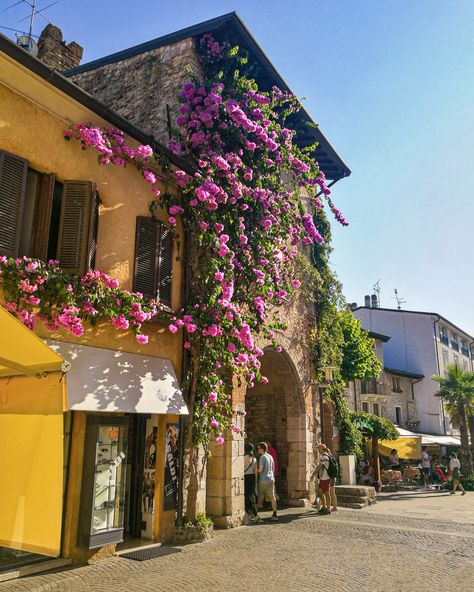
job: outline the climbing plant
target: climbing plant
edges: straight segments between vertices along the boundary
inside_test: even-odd
[[[176,121],[179,132],[169,143],[169,149],[187,158],[189,170],[174,169],[162,159],[157,160],[149,146],[129,147],[120,130],[98,127],[90,123],[79,123],[64,131],[66,140],[81,142],[81,148],[96,150],[100,166],[135,166],[151,188],[150,210],[165,209],[170,227],[175,227],[180,215],[189,239],[191,281],[189,297],[184,309],[170,316],[168,329],[173,333],[183,330],[192,361],[189,379],[192,394],[194,442],[207,445],[210,434],[214,435],[218,444],[223,442],[226,430],[240,431],[233,419],[235,415],[230,394],[233,376],[251,388],[258,381],[269,381],[260,372],[261,345],[271,343],[278,351],[277,332],[285,329],[282,307],[308,277],[306,266],[298,264],[311,247],[325,249],[325,235],[329,238],[329,225],[323,209],[326,205],[340,224],[348,224],[331,200],[325,178],[312,154],[314,146],[304,150],[298,147],[295,131],[288,124],[288,118],[302,108],[297,98],[275,87],[268,91],[261,91],[252,76],[247,57],[238,49],[205,34],[199,45],[199,54],[204,80],[192,75],[181,91],[179,113]],[[338,292],[338,282],[328,283],[328,271],[319,268],[312,276],[316,293],[331,292],[327,306],[332,307]],[[127,303],[120,293],[112,317],[123,318],[135,328],[135,320],[127,317]],[[139,295],[130,295],[131,299],[138,299],[145,314],[154,314],[160,303],[151,303],[148,311]],[[26,300],[17,294],[15,312],[22,318]],[[159,185],[177,184],[179,192],[160,191]],[[45,318],[49,318],[51,300],[39,305]],[[74,298],[74,306],[84,312],[83,298]],[[83,281],[78,278],[72,286],[74,291]]]

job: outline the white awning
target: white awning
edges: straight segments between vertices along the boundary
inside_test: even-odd
[[[460,439],[454,436],[446,435],[416,433],[397,427],[397,430],[401,438],[402,437],[421,437],[422,441],[422,445],[427,445],[456,446],[460,446]]]
[[[73,410],[104,412],[120,412],[154,414],[184,414],[188,413],[171,361],[163,358],[147,357],[141,355],[65,342],[46,340],[47,345],[71,364],[71,369],[66,376],[68,409]]]
[[[422,445],[430,445],[453,446],[460,446],[460,439],[453,436],[447,435],[440,435],[422,434]]]

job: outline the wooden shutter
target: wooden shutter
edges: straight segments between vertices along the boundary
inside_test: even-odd
[[[172,230],[161,223],[161,238],[159,251],[158,272],[158,300],[163,304],[171,308],[172,273],[173,261],[172,262],[173,244],[173,235]]]
[[[136,226],[135,260],[134,269],[134,291],[141,292],[146,298],[157,298],[158,266],[160,234],[160,224],[155,218],[149,217],[137,217]]]
[[[171,230],[153,217],[137,217],[134,277],[134,291],[138,291],[148,298],[154,298],[165,305],[171,307],[172,269],[173,235]]]
[[[94,232],[96,228],[95,219],[97,212],[97,197],[95,187],[90,181],[65,181],[63,190],[57,252],[57,258],[65,272],[84,275],[91,262],[91,244],[95,241]]]
[[[51,218],[55,180],[55,174],[43,174],[41,180],[35,210],[34,219],[32,241],[32,248],[33,256],[39,259],[43,260],[47,259],[49,233],[51,222]]]
[[[19,157],[0,150],[0,254],[13,257],[17,256],[19,247],[22,217],[24,204],[28,163],[25,159]]]

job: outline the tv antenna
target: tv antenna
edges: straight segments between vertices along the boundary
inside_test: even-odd
[[[20,19],[18,23],[29,20],[29,24],[28,31],[24,31],[9,27],[2,26],[3,29],[13,31],[17,34],[17,44],[35,56],[37,55],[38,49],[37,45],[33,38],[34,37],[38,37],[38,35],[33,34],[33,26],[35,18],[37,15],[44,19],[49,25],[50,21],[41,13],[60,2],[57,0],[37,10],[37,4],[38,0],[19,0],[6,7],[2,12],[2,13],[20,4],[27,4],[31,9],[31,13],[25,17]]]
[[[377,295],[377,299],[378,307],[381,307],[381,289],[380,285],[381,279],[379,279],[373,286],[373,290],[376,295]]]
[[[397,303],[397,309],[400,310],[402,309],[402,304],[404,304],[407,302],[399,296],[398,291],[397,289],[394,289],[395,296],[394,298],[396,299]]]

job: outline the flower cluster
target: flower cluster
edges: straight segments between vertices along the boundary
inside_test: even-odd
[[[82,277],[67,275],[59,266],[59,262],[52,260],[47,263],[25,257],[16,259],[1,256],[0,261],[0,275],[4,280],[5,308],[14,314],[30,329],[34,329],[37,322],[41,321],[48,330],[54,331],[63,328],[79,338],[85,331],[84,322],[94,323],[103,320],[110,322],[115,329],[125,331],[130,329],[135,333],[137,344],[148,344],[148,336],[142,332],[142,324],[158,315],[163,307],[156,302],[144,300],[142,294],[120,290],[118,281],[99,271],[90,271]]]
[[[149,145],[139,145],[136,149],[126,145],[123,132],[114,128],[107,128],[101,129],[91,123],[77,123],[64,131],[64,137],[66,140],[75,139],[80,141],[82,149],[93,148],[98,152],[98,158],[99,164],[106,165],[111,163],[120,167],[125,167],[127,163],[133,163],[141,172],[146,182],[150,184],[153,194],[157,197],[161,194],[157,184],[159,179],[153,170],[150,170],[150,165],[152,161],[153,151]]]

